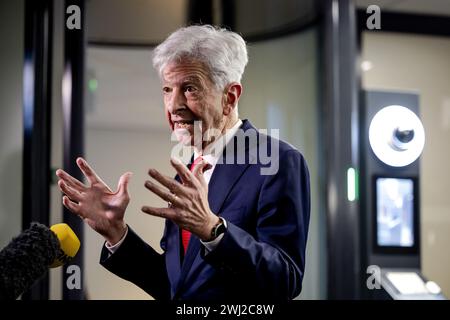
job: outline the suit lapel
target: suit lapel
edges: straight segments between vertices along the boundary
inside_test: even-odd
[[[250,164],[217,164],[216,166],[209,185],[208,198],[211,211],[216,214],[220,214],[224,202],[231,191],[233,187],[245,170]]]
[[[253,157],[249,152],[249,146],[247,142],[243,145],[237,143],[238,136],[241,136],[241,131],[239,131],[225,148],[219,161],[215,168],[209,184],[208,198],[211,211],[216,214],[220,214],[224,202],[235,184],[244,172],[253,161]],[[246,120],[244,120],[241,128],[244,132],[250,129],[256,129]],[[231,163],[227,163],[229,157],[232,159]]]

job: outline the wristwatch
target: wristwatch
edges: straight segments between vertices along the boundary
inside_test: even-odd
[[[227,229],[226,223],[224,219],[220,217],[219,218],[220,221],[212,228],[211,233],[211,241],[216,239],[219,235],[225,233]]]

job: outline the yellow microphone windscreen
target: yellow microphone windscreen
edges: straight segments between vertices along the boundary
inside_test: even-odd
[[[51,268],[55,268],[60,266],[64,264],[74,258],[78,251],[80,247],[80,241],[74,232],[67,224],[63,223],[59,223],[51,226],[50,228],[56,235],[59,240],[61,250],[54,262],[50,266]]]

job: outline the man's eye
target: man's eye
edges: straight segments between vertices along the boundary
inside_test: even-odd
[[[162,89],[164,93],[168,93],[171,92],[171,88],[167,87],[163,87],[163,89]]]
[[[195,92],[196,90],[197,89],[193,86],[186,86],[185,89],[186,92]]]

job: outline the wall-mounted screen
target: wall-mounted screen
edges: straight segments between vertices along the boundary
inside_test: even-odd
[[[416,213],[415,193],[415,181],[410,178],[377,177],[375,181],[376,194],[376,230],[375,234],[377,247],[411,248],[416,246],[416,238],[415,230],[417,229],[415,225],[416,221]]]

